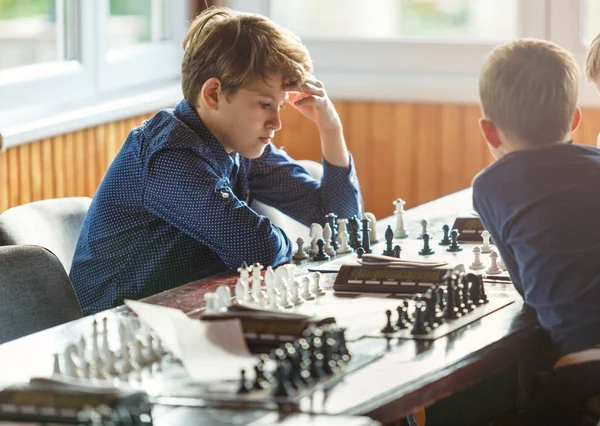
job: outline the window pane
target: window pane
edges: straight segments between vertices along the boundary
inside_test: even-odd
[[[600,32],[600,0],[584,0],[583,7],[583,26],[584,24],[583,33],[583,41],[587,46]]]
[[[72,58],[74,53],[74,42],[67,42],[67,22],[74,17],[73,9],[66,11],[70,6],[70,2],[63,2],[66,10],[57,10],[57,2],[53,0],[0,0],[0,70],[41,63],[59,61]]]
[[[398,39],[414,37],[491,40],[507,40],[517,37],[517,0],[379,0],[375,2],[366,2],[362,0],[272,0],[270,12],[273,19],[303,37],[347,39]]]
[[[125,48],[144,43],[164,40],[170,38],[170,31],[168,23],[169,10],[164,0],[110,0],[110,14],[108,26],[108,42],[109,50],[113,50]]]

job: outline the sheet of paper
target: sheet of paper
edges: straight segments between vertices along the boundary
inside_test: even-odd
[[[162,341],[163,345],[179,358],[190,376],[194,379],[200,381],[231,380],[239,380],[241,368],[250,372],[257,359],[249,353],[245,340],[241,324],[238,319],[206,322],[191,319],[178,309],[148,304],[138,301],[126,300],[125,304],[137,314],[158,336]]]

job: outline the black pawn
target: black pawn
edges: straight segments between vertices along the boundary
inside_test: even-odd
[[[451,243],[449,247],[448,246],[447,251],[452,252],[457,252],[462,251],[462,247],[459,246],[458,239],[459,234],[458,230],[454,229],[453,229],[450,234],[451,238]]]
[[[293,391],[289,382],[289,375],[288,371],[288,366],[286,362],[281,360],[277,362],[277,366],[274,374],[275,384],[273,388],[272,395],[278,397],[289,397]]]
[[[359,230],[358,217],[354,216],[349,219],[348,225],[349,231],[349,245],[355,250],[361,247],[361,240]]]
[[[246,373],[245,368],[241,370],[240,382],[237,393],[242,394],[250,392],[251,388],[248,383],[246,379]]]
[[[333,249],[337,251],[339,247],[337,240],[338,232],[338,227],[337,220],[338,216],[333,213],[329,213],[326,217],[330,225],[331,231],[331,240],[330,244]]]
[[[411,334],[421,334],[419,335],[430,333],[431,329],[426,323],[426,309],[423,302],[418,302],[415,307],[415,316],[413,328],[411,331]]]
[[[434,252],[431,248],[429,243],[430,241],[430,236],[428,233],[424,233],[423,236],[423,247],[421,251],[418,253],[421,255],[429,255],[434,254]]]
[[[456,287],[454,283],[456,279],[454,275],[453,277],[448,279],[445,308],[443,316],[446,320],[451,319],[457,319],[462,315],[456,305]]]
[[[358,258],[362,258],[365,252],[363,248],[364,247],[358,247],[356,251],[357,256]]]
[[[394,333],[397,329],[392,325],[391,318],[392,313],[389,309],[385,311],[385,313],[387,318],[387,322],[384,328],[381,329],[381,333],[385,334]]]
[[[443,237],[441,241],[440,240],[439,245],[446,246],[451,244],[451,240],[449,236],[450,227],[446,224],[442,226],[443,233]]]
[[[408,312],[406,307],[400,304],[397,308],[398,318],[396,323],[396,327],[399,329],[406,329],[410,323],[408,319]]]
[[[365,217],[365,218],[361,220],[363,226],[362,227],[362,246],[364,249],[365,253],[372,253],[372,251],[370,247],[370,242],[369,233],[371,229],[369,227],[370,220],[369,219]]]
[[[394,233],[390,225],[388,225],[384,235],[386,243],[386,248],[383,252],[382,254],[386,256],[390,256],[395,257],[395,253],[392,247],[394,238]]]
[[[394,249],[394,257],[398,258],[399,260],[401,257],[401,253],[402,249],[401,249],[400,245],[395,245],[393,251]]]
[[[463,286],[462,291],[462,301],[465,306],[465,310],[464,312],[466,313],[472,310],[476,307],[470,297],[470,283],[467,277],[463,274],[461,277],[461,282]]]
[[[327,255],[324,251],[324,240],[322,239],[318,239],[316,243],[318,247],[318,252],[313,258],[314,261],[326,261],[330,259],[329,255]]]
[[[258,390],[266,389],[269,385],[269,383],[265,376],[263,366],[260,364],[254,365],[255,379],[253,383],[252,388]]]

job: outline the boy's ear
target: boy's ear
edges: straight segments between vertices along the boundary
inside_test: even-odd
[[[497,149],[501,146],[501,141],[499,135],[499,131],[497,127],[493,122],[489,120],[484,118],[480,118],[479,123],[482,133],[488,144],[492,147]]]
[[[221,82],[217,77],[212,77],[205,82],[202,87],[199,95],[205,105],[211,110],[218,110],[218,102],[220,97],[222,93],[222,87]]]
[[[574,114],[571,126],[571,132],[574,132],[578,127],[581,121],[582,117],[582,112],[579,106],[576,109],[575,114]]]

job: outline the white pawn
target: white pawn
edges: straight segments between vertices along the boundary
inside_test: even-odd
[[[134,351],[134,355],[132,360],[134,364],[140,367],[144,366],[146,361],[143,355],[144,344],[143,343],[140,339],[136,339],[133,346]]]
[[[503,270],[506,270],[506,266],[502,258],[500,257],[498,257],[497,262],[498,267]]]
[[[374,244],[378,242],[376,227],[377,226],[377,222],[376,218],[374,214],[370,212],[365,212],[365,216],[370,220],[370,229],[369,236],[370,244]]]
[[[320,280],[321,276],[320,272],[315,272],[315,278],[312,282],[311,292],[317,296],[318,297],[322,296],[326,294],[320,285]]]
[[[293,280],[290,284],[291,303],[295,305],[299,305],[303,303],[304,303],[304,299],[301,297],[299,289],[299,284],[297,280]]]
[[[304,251],[304,240],[300,237],[298,237],[296,241],[298,248],[297,252],[293,254],[293,259],[296,260],[303,260],[307,258],[307,256],[305,252]]]
[[[58,353],[54,353],[53,356],[54,357],[53,360],[54,360],[53,365],[53,375],[61,375],[60,360],[60,354]]]
[[[331,246],[331,241],[332,231],[330,226],[327,222],[323,228],[324,249],[324,251],[327,255],[332,256],[336,255],[336,253],[335,249]]]
[[[102,354],[104,357],[108,356],[111,352],[109,343],[108,338],[108,320],[105,316],[102,321],[103,321],[102,338]]]
[[[481,249],[477,246],[473,248],[474,260],[472,264],[470,266],[471,269],[476,270],[485,268],[485,266],[481,260],[480,256],[481,252]]]
[[[160,356],[157,352],[155,348],[155,338],[154,336],[151,332],[148,336],[147,346],[148,350],[148,357],[149,362],[155,362],[160,361]]]
[[[422,219],[420,223],[422,227],[422,231],[419,237],[421,239],[423,239],[423,235],[426,233],[427,233],[428,222],[426,219]]]
[[[131,362],[130,355],[130,348],[128,344],[126,344],[122,349],[122,353],[120,369],[121,374],[127,374],[134,370],[134,367]]]
[[[323,228],[320,224],[316,223],[312,223],[310,228],[311,246],[309,251],[309,255],[316,255],[318,252],[318,248],[317,243],[318,239],[323,239]]]
[[[78,357],[80,360],[85,359],[86,355],[86,341],[84,337],[85,336],[81,336],[77,347],[77,353]]]
[[[405,211],[404,209],[405,201],[399,198],[394,201],[395,211],[394,213],[396,217],[396,228],[393,236],[397,239],[406,238],[408,235],[407,231],[404,226],[404,215]]]
[[[123,356],[123,351],[124,353],[127,343],[127,330],[124,318],[119,320],[118,330],[119,338],[119,342],[121,350],[121,356]]]
[[[262,283],[263,277],[261,276],[261,272],[264,267],[258,262],[252,265],[251,292],[251,301],[259,305],[261,300],[261,295]]]
[[[489,268],[486,270],[487,274],[498,274],[502,272],[502,270],[498,267],[497,262],[498,254],[494,251],[492,251],[490,255],[491,264]]]
[[[64,375],[70,377],[77,377],[79,376],[78,372],[78,368],[76,363],[73,357],[76,353],[77,349],[74,345],[68,345],[65,350],[63,355],[64,363]],[[80,362],[82,366],[86,358],[81,358]]]
[[[92,346],[91,363],[93,363],[93,366],[96,371],[103,369],[103,361],[99,350],[98,343],[98,335],[97,322],[94,318],[92,325],[93,329],[92,334]]]
[[[310,280],[308,276],[306,276],[302,279],[301,284],[301,297],[305,300],[313,300],[317,297],[310,291],[309,285],[310,287]]]
[[[224,307],[226,308],[230,306],[231,306],[231,292],[228,286],[224,285],[220,285],[216,290],[215,297],[219,300],[219,304]]]
[[[216,307],[216,297],[215,293],[209,292],[208,292],[204,294],[205,309],[204,314],[207,315],[215,314],[218,310]]]
[[[112,352],[107,356],[106,360],[105,373],[109,376],[113,377],[118,376],[119,373],[116,367],[116,358],[113,352]]]
[[[242,304],[246,302],[247,287],[244,284],[240,278],[237,282],[235,288],[235,293],[236,301],[238,304]]]
[[[483,240],[483,244],[481,248],[481,252],[484,253],[488,253],[492,252],[492,248],[490,244],[490,235],[489,231],[485,230],[484,230],[481,235],[481,236]]]
[[[291,308],[295,305],[290,301],[289,296],[289,288],[288,281],[286,278],[282,278],[279,282],[280,295],[280,299],[279,302],[282,308],[286,309]]]
[[[271,294],[275,294],[275,288],[276,276],[272,266],[268,266],[266,270],[264,280],[265,282],[267,295],[270,296]]]
[[[337,248],[337,253],[341,254],[345,253],[352,252],[352,248],[348,245],[349,239],[349,235],[347,230],[347,226],[348,220],[346,219],[339,219],[337,220],[339,232],[338,233],[337,238],[339,245],[338,250]]]

